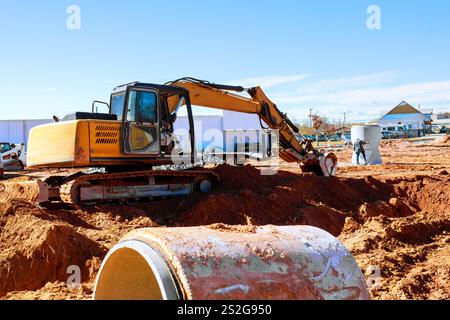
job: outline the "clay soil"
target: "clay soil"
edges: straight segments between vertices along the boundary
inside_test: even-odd
[[[90,299],[96,274],[103,258],[109,248],[128,232],[136,228],[209,225],[215,228],[240,228],[251,231],[253,226],[270,224],[281,225],[312,225],[326,230],[337,237],[349,248],[368,277],[373,270],[380,275],[371,287],[373,299],[450,299],[450,144],[447,138],[425,144],[412,143],[404,140],[383,142],[381,149],[385,165],[356,167],[350,165],[351,150],[336,151],[341,163],[336,178],[324,178],[301,173],[297,166],[283,163],[276,175],[261,176],[260,167],[249,165],[242,167],[218,166],[213,169],[223,181],[212,193],[184,198],[155,200],[147,203],[98,205],[78,208],[50,205],[44,208],[25,201],[5,199],[0,205],[0,299]],[[67,268],[72,265],[80,266],[82,286],[70,289],[66,286]],[[20,174],[12,179],[28,179]]]

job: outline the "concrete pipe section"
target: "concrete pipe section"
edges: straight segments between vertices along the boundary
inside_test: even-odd
[[[379,148],[382,137],[382,128],[377,125],[369,125],[365,126],[353,126],[351,130],[351,137],[353,145],[358,138],[359,139],[365,142],[364,148],[366,153],[366,161],[364,161],[364,157],[360,156],[360,163],[366,164],[377,165],[382,164],[382,160]],[[352,163],[356,165],[357,163],[357,157],[354,152],[352,159]]]
[[[100,300],[205,300],[220,299],[251,300],[270,299],[283,300],[312,299],[370,299],[364,277],[352,255],[338,240],[325,231],[310,226],[296,226],[232,227],[217,225],[207,227],[138,229],[130,233],[109,251],[101,266],[95,287],[94,298]]]

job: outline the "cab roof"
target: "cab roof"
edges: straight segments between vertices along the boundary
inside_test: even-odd
[[[160,93],[165,94],[188,94],[189,92],[187,89],[179,87],[166,85],[155,84],[149,83],[134,82],[126,84],[117,87],[113,89],[112,94],[116,94],[125,92],[128,88],[147,89],[155,89],[159,91]]]

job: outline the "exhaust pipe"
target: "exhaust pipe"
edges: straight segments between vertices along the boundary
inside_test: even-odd
[[[232,227],[221,225],[214,225],[207,227],[138,229],[130,233],[111,249],[102,263],[95,285],[94,296],[95,300],[296,300],[305,299],[312,300],[370,299],[364,277],[355,260],[348,250],[335,238],[323,230],[307,226],[296,226]]]

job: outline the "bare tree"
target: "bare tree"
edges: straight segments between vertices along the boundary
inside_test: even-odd
[[[322,119],[319,115],[313,115],[312,117],[313,129],[315,130],[316,136],[316,140],[318,146],[319,144],[319,137],[320,131],[322,128],[324,124],[323,120]]]

